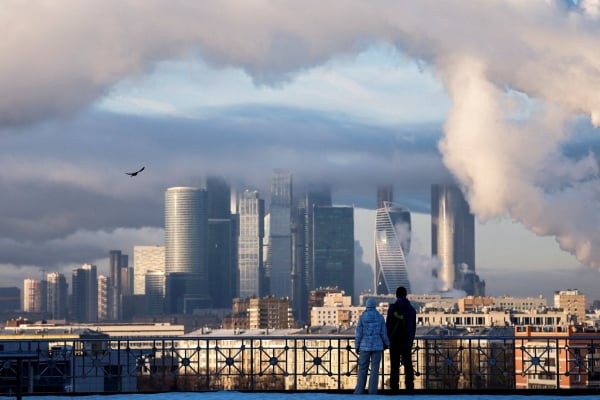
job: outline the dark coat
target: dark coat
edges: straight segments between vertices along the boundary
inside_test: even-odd
[[[395,303],[392,303],[388,309],[386,320],[386,325],[391,344],[392,347],[407,348],[412,348],[416,331],[416,311],[408,299],[404,298],[398,298]],[[396,317],[394,316],[394,312],[402,315],[404,324],[405,334],[401,335],[395,334],[391,334],[396,324]]]

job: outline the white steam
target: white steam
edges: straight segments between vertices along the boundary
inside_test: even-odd
[[[0,126],[26,124],[75,112],[91,104],[120,79],[147,71],[159,60],[198,56],[215,65],[241,67],[261,83],[293,79],[293,73],[339,54],[350,54],[377,42],[391,42],[410,56],[429,66],[446,84],[453,103],[440,147],[447,165],[463,185],[472,209],[482,219],[508,215],[540,235],[554,235],[562,248],[575,254],[580,261],[592,266],[600,267],[600,224],[598,166],[592,155],[576,160],[562,156],[560,146],[577,133],[569,129],[573,117],[587,116],[596,125],[600,125],[600,4],[598,0],[567,1],[563,0],[422,0],[414,1],[310,0],[282,2],[273,0],[200,2],[192,0],[135,0],[71,1],[3,1],[0,21],[3,31],[0,50]]]

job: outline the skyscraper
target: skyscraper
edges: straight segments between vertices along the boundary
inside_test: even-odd
[[[270,271],[268,271],[270,278],[270,284],[269,293],[277,297],[291,297],[292,251],[291,222],[292,212],[292,175],[288,171],[280,170],[275,170],[272,180],[271,193],[269,241],[270,255],[269,259],[270,265]]]
[[[46,281],[34,279],[25,279],[23,286],[23,311],[28,312],[33,312],[38,313],[46,311]]]
[[[232,299],[237,296],[237,284],[238,280],[236,260],[237,246],[236,232],[230,209],[231,190],[229,185],[224,179],[216,177],[208,177],[207,182],[208,210],[208,278],[210,294],[215,308],[230,308]]]
[[[146,273],[149,271],[160,271],[165,272],[165,246],[154,245],[152,246],[134,246],[133,251],[134,273],[134,295],[141,295],[145,294],[145,285]]]
[[[375,235],[374,239],[375,247],[375,289],[377,294],[395,294],[396,288],[403,285],[410,294],[411,290],[406,258],[410,248],[411,220],[409,210],[403,207],[395,205],[388,201],[383,201],[376,212]]]
[[[159,315],[164,313],[165,282],[165,275],[164,271],[155,271],[149,270],[146,272],[145,283],[145,310],[148,315]]]
[[[207,204],[207,193],[205,189],[190,187],[174,187],[167,190],[165,196],[165,248],[166,292],[167,312],[172,313],[192,313],[194,309],[210,307],[211,303],[208,291],[208,274],[207,233],[208,227]]]
[[[295,213],[292,223],[293,234],[292,237],[293,260],[292,273],[292,293],[291,304],[296,317],[299,321],[303,321],[307,323],[309,319],[308,307],[309,291],[314,289],[313,230],[313,211],[316,206],[332,206],[331,191],[329,185],[320,185],[310,184],[301,197],[297,200],[297,204],[294,208]]]
[[[263,256],[262,258],[264,230],[264,200],[260,199],[257,191],[245,190],[239,199],[239,227],[238,250],[239,290],[239,298],[259,297],[263,295],[262,291],[264,285]]]
[[[480,282],[478,277],[475,273],[475,231],[474,216],[470,211],[469,206],[458,186],[446,184],[434,184],[431,188],[431,213],[432,255],[438,257],[441,263],[441,267],[438,273],[438,278],[442,284],[442,290],[458,289],[463,290],[469,295],[484,295],[485,282]]]
[[[313,276],[315,288],[336,286],[342,290],[348,295],[353,296],[354,292],[354,228],[353,207],[329,206],[316,206],[313,210]]]
[[[81,267],[72,270],[72,297],[71,316],[74,321],[79,322],[90,322],[94,323],[98,321],[98,292],[97,269],[95,265],[85,264]]]
[[[109,250],[109,268],[110,274],[107,280],[102,283],[108,286],[102,289],[106,292],[102,295],[109,296],[109,298],[103,299],[107,303],[101,307],[106,306],[105,315],[99,315],[100,319],[115,321],[120,320],[122,316],[122,307],[123,295],[128,292],[129,279],[128,278],[128,255],[122,253],[121,250]]]
[[[47,275],[48,288],[47,289],[47,310],[51,319],[65,319],[67,316],[68,286],[65,276],[60,273],[54,272]]]
[[[114,308],[113,302],[115,298],[114,294],[115,288],[112,284],[110,277],[103,275],[98,275],[98,320],[103,321],[114,320],[113,316],[110,311]]]

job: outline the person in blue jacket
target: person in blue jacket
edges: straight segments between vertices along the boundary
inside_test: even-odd
[[[378,381],[379,371],[383,350],[389,347],[390,341],[388,337],[384,318],[376,309],[377,303],[375,299],[369,298],[366,302],[366,308],[360,317],[356,328],[355,339],[355,344],[356,350],[359,355],[358,362],[358,378],[354,394],[361,394],[365,392],[365,387],[370,364],[370,371],[368,389],[368,394],[377,394],[378,390]]]
[[[400,360],[404,366],[405,380],[405,388],[409,391],[414,390],[414,370],[412,362],[412,349],[416,331],[416,310],[407,298],[407,292],[406,288],[401,286],[396,289],[396,302],[392,303],[388,309],[386,320],[387,332],[391,342],[390,347],[390,388],[392,392],[399,392]]]

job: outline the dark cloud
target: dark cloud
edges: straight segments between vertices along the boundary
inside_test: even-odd
[[[5,131],[0,150],[0,248],[0,263],[20,265],[53,265],[82,262],[105,255],[111,246],[119,246],[109,236],[120,228],[132,230],[145,228],[163,229],[164,192],[168,187],[184,185],[201,185],[207,175],[223,175],[236,189],[257,188],[268,202],[271,176],[274,168],[285,168],[291,170],[299,187],[305,182],[326,182],[332,185],[335,202],[374,208],[376,185],[392,183],[397,187],[397,200],[427,208],[430,182],[452,179],[442,164],[436,144],[440,134],[439,127],[429,125],[385,128],[355,123],[315,111],[251,106],[225,109],[209,119],[163,118],[120,115],[103,112],[87,112],[74,119],[44,123],[19,132]],[[133,179],[123,173],[145,165],[146,170]],[[92,239],[81,242],[81,234],[94,236],[94,232],[107,232]]]

